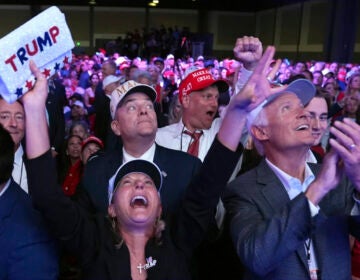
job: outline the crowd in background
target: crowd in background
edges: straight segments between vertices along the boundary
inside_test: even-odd
[[[242,64],[232,58],[219,59],[200,56],[194,58],[190,56],[184,59],[168,52],[164,57],[155,56],[148,60],[137,57],[131,59],[121,53],[115,52],[111,55],[107,55],[104,51],[91,55],[74,55],[72,61],[64,66],[55,78],[58,85],[64,88],[66,95],[63,106],[65,122],[64,144],[59,152],[60,163],[60,177],[63,184],[64,191],[69,194],[74,194],[76,185],[80,181],[80,174],[77,180],[71,180],[70,186],[66,185],[66,178],[69,174],[69,169],[75,163],[79,164],[82,143],[88,136],[93,135],[101,139],[101,144],[97,145],[96,151],[101,148],[109,149],[105,135],[96,133],[96,110],[93,108],[100,105],[95,102],[97,94],[102,94],[104,75],[103,65],[112,65],[114,71],[111,76],[117,77],[116,81],[120,84],[128,80],[133,80],[150,85],[156,89],[157,95],[157,106],[158,125],[161,127],[178,122],[181,118],[182,109],[178,96],[178,86],[187,73],[196,69],[205,68],[212,74],[215,79],[224,79],[229,85],[229,90],[225,93],[220,93],[218,114],[222,114],[222,111],[236,92],[236,84],[242,73]],[[271,82],[274,87],[287,84],[295,79],[302,78],[310,80],[316,87],[318,92],[326,99],[329,111],[326,130],[319,144],[311,148],[315,155],[320,159],[324,156],[328,148],[328,140],[330,136],[328,129],[329,125],[336,119],[346,116],[352,118],[360,124],[360,70],[358,64],[317,61],[291,61],[283,58],[280,68]],[[242,173],[252,167],[251,159],[248,166],[243,165]]]
[[[171,103],[176,103],[177,90],[180,83],[188,71],[192,71],[195,68],[205,68],[210,71],[214,78],[226,80],[230,86],[228,94],[220,97],[220,109],[227,104],[230,97],[234,94],[236,82],[241,74],[242,65],[238,61],[228,58],[220,60],[216,58],[208,58],[201,55],[197,57],[178,58],[173,54],[168,54],[164,57],[153,57],[149,60],[138,57],[132,59],[118,53],[108,56],[104,53],[97,53],[93,55],[74,55],[72,62],[67,64],[58,74],[57,78],[65,88],[66,96],[66,103],[64,108],[65,118],[69,121],[71,108],[75,101],[81,101],[76,103],[81,107],[80,114],[84,114],[83,118],[89,124],[89,132],[93,135],[95,118],[92,108],[95,97],[96,88],[102,85],[103,75],[101,68],[104,61],[111,61],[115,68],[115,76],[121,77],[122,81],[144,79],[145,83],[155,87],[158,93],[157,100],[160,105],[160,113],[164,116],[162,126],[175,122],[179,119],[179,106]],[[325,94],[330,103],[340,102],[340,106],[344,107],[345,97],[356,96],[360,89],[360,84],[358,76],[360,71],[358,64],[316,61],[291,61],[284,59],[272,82],[274,86],[287,84],[295,78],[303,77],[312,81],[319,91]],[[70,132],[68,126],[66,133]]]
[[[152,27],[147,30],[142,28],[141,32],[137,29],[126,32],[124,37],[120,36],[115,39],[110,41],[105,44],[104,49],[108,55],[110,54],[119,53],[132,59],[138,56],[149,59],[151,56],[156,55],[163,57],[170,53],[172,53],[178,57],[186,56],[192,53],[192,48],[193,34],[188,27],[179,28],[178,26],[168,27],[161,25],[160,28]]]
[[[112,45],[107,45],[108,52],[100,50],[94,54],[73,55],[72,59],[49,80],[48,98],[46,104],[51,148],[53,155],[57,159],[58,181],[66,195],[72,197],[82,178],[87,160],[92,154],[113,150],[120,141],[111,130],[111,122],[110,97],[113,90],[131,80],[153,87],[156,91],[155,108],[158,126],[160,128],[181,122],[183,105],[179,100],[179,85],[189,74],[200,69],[206,69],[215,80],[224,80],[228,85],[228,91],[220,92],[215,117],[223,115],[230,101],[238,92],[237,84],[246,71],[242,62],[231,58],[219,58],[199,56],[191,58],[189,46],[188,31],[161,27],[159,30],[151,30],[148,34],[140,35],[138,31],[128,33],[125,39],[120,38]],[[272,87],[290,84],[294,80],[303,78],[311,81],[316,88],[317,94],[326,100],[328,114],[318,120],[321,137],[319,143],[310,148],[319,163],[329,149],[329,125],[335,121],[347,117],[360,124],[360,65],[353,63],[346,63],[318,61],[294,61],[283,59],[277,73],[271,73],[271,69],[276,63],[275,59],[270,65],[268,80]],[[64,253],[62,265],[66,266],[63,270],[62,279],[77,279],[77,259],[70,255]],[[250,137],[245,145],[244,160],[238,175],[253,167],[254,157],[259,157],[259,153],[253,153],[254,146]],[[360,247],[357,241],[352,240],[355,255],[359,255]],[[154,52],[160,55],[153,56]],[[250,151],[247,155],[246,150]]]

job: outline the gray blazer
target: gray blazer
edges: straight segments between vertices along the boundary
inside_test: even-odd
[[[349,181],[343,180],[339,186],[324,197],[320,204],[320,213],[312,218],[307,199],[303,193],[291,200],[282,184],[264,159],[256,168],[239,177],[230,183],[223,196],[223,201],[231,222],[230,226],[231,236],[237,253],[246,268],[245,279],[282,279],[301,280],[310,279],[306,257],[304,243],[311,236],[322,279],[330,280],[349,279],[351,274],[350,263],[349,232],[360,238],[360,216],[349,216],[354,204],[352,196],[354,190]],[[320,169],[320,165],[311,164],[310,166],[316,176]]]

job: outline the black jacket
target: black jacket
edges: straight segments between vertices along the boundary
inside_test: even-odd
[[[49,152],[37,158],[27,162],[29,170],[29,186],[32,190],[34,204],[43,214],[48,224],[57,237],[64,241],[69,250],[77,253],[80,257],[84,273],[84,279],[104,280],[111,279],[131,279],[129,255],[127,247],[124,243],[120,249],[116,249],[110,224],[103,214],[92,215],[63,194],[61,188],[56,184],[55,166]],[[151,240],[147,243],[145,255],[157,260],[157,265],[147,270],[148,279],[163,280],[161,279],[183,280],[190,279],[189,264],[194,249],[204,238],[209,225],[214,218],[214,212],[220,196],[239,158],[240,150],[235,153],[227,149],[215,140],[197,176],[195,176],[186,191],[185,197],[177,221],[168,224],[164,232],[162,245],[157,245]],[[44,174],[43,170],[48,170]]]

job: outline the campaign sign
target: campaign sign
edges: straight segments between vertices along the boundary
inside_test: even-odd
[[[0,94],[7,102],[11,103],[15,101],[28,91],[34,86],[35,80],[29,68],[29,61],[33,60],[46,77],[48,78],[63,67],[64,62],[70,62],[72,55],[71,51],[74,47],[74,43],[64,15],[57,7],[53,6],[45,10],[41,13],[2,38],[0,40]]]

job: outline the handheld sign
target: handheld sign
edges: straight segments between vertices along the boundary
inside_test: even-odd
[[[0,40],[0,94],[6,101],[10,103],[14,102],[33,87],[35,82],[35,78],[31,73],[28,62],[32,59],[47,78],[51,77],[54,73],[61,69],[64,63],[70,62],[72,55],[71,51],[74,47],[74,43],[69,29],[66,23],[64,14],[56,7],[54,6],[45,10],[41,13],[2,38]]]

